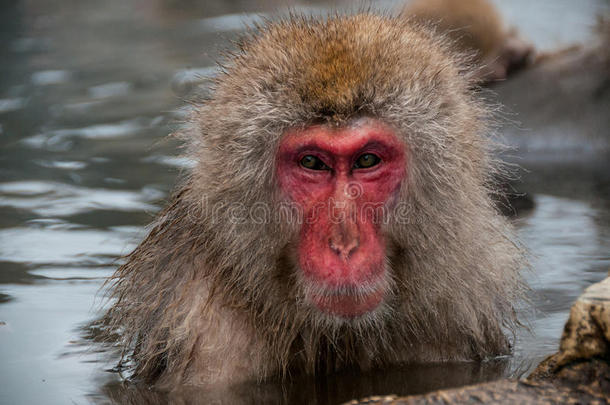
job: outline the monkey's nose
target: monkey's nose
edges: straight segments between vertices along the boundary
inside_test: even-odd
[[[329,240],[329,245],[331,250],[343,259],[346,260],[355,252],[359,245],[359,237],[346,237],[342,236],[337,238],[332,236]]]

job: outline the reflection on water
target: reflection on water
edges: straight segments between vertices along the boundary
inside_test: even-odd
[[[322,404],[336,404],[378,393],[393,393],[399,395],[418,394],[444,387],[454,387],[492,379],[501,376],[506,367],[506,362],[494,361],[480,365],[475,363],[411,366],[398,369],[375,370],[367,373],[344,372],[324,378],[302,378],[282,385],[273,383],[259,384],[244,384],[225,391],[221,390],[204,392],[196,389],[184,389],[177,393],[166,395],[152,392],[144,388],[114,383],[105,386],[103,395],[91,396],[91,399],[102,402],[107,396],[118,404],[164,404],[169,403],[210,404],[248,404],[257,405],[263,403],[276,404],[281,403],[301,405]]]
[[[518,373],[555,349],[569,306],[586,285],[602,279],[610,264],[610,171],[604,165],[533,167],[524,176],[524,189],[535,194],[537,209],[516,221],[523,239],[533,255],[533,270],[526,276],[537,294],[534,299],[536,311],[531,320],[532,333],[521,332],[513,357],[488,363],[411,367],[358,374],[346,372],[323,379],[298,379],[286,385],[239,386],[228,392],[183,392],[181,398],[167,398],[145,389],[123,384],[118,373],[104,371],[113,365],[103,362],[104,355],[78,344],[78,327],[94,317],[103,297],[97,294],[102,282],[116,267],[118,258],[135,246],[182,170],[192,163],[177,156],[176,142],[164,136],[174,130],[184,113],[181,100],[202,77],[214,73],[213,61],[245,23],[273,13],[292,3],[285,0],[191,2],[187,0],[122,1],[74,1],[8,0],[0,13],[0,170],[0,403],[133,403],[165,403],[170,400],[205,403],[213,399],[233,403],[239,399],[248,403],[275,402],[281,398],[293,403],[332,403],[366,395],[390,393],[415,393]],[[553,46],[587,37],[587,25],[604,2],[593,0],[581,2],[498,2],[503,11],[541,46]],[[312,1],[292,4],[313,14],[330,6],[347,7],[345,2]],[[570,17],[570,38],[560,22]],[[385,0],[378,5],[387,9],[397,3]]]

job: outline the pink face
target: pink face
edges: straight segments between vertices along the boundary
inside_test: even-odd
[[[335,128],[324,126],[313,126],[300,130],[288,131],[280,143],[277,169],[279,187],[290,200],[297,204],[304,214],[298,247],[298,263],[308,289],[307,299],[321,311],[343,317],[352,318],[372,311],[384,301],[386,273],[386,245],[381,231],[382,211],[390,207],[405,175],[406,158],[403,145],[392,130],[378,121],[368,120],[349,127]]]

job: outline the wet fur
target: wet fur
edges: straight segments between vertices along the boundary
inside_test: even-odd
[[[101,322],[109,335],[118,333],[135,378],[169,390],[182,384],[210,386],[303,372],[329,372],[347,366],[366,368],[401,362],[480,359],[510,351],[505,332],[515,326],[514,302],[520,296],[522,256],[509,225],[496,211],[490,199],[492,179],[497,167],[490,157],[492,145],[486,134],[487,111],[473,95],[463,61],[433,34],[402,19],[364,14],[315,20],[295,16],[259,28],[246,37],[215,80],[210,98],[196,106],[182,135],[188,146],[188,155],[198,163],[154,223],[148,236],[130,255],[109,282],[113,303]],[[286,221],[269,221],[263,224],[231,221],[231,209],[210,209],[217,206],[251,208],[261,203],[275,208],[284,200],[275,187],[274,166],[277,144],[286,129],[317,123],[343,125],[361,116],[375,117],[392,126],[403,139],[408,153],[408,172],[399,197],[409,208],[409,224],[390,220],[384,229],[388,246],[389,298],[382,308],[360,319],[349,321],[325,316],[307,306],[293,255],[299,227]]]

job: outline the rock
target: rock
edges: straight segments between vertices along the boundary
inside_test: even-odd
[[[576,391],[566,387],[557,387],[547,382],[533,382],[527,381],[501,380],[498,381],[455,389],[437,391],[429,394],[404,397],[398,397],[386,396],[382,398],[373,397],[359,401],[353,401],[347,404],[354,405],[420,405],[465,404],[558,404],[578,403],[583,404],[608,404],[608,399],[598,394],[590,393],[586,391]]]
[[[569,319],[564,328],[558,353],[550,356],[540,363],[533,373],[528,377],[528,381],[549,381],[559,386],[569,386],[575,388],[586,388],[593,391],[610,395],[610,276],[603,281],[590,286],[571,308]]]
[[[437,391],[423,395],[400,397],[393,396],[371,397],[359,401],[353,400],[348,404],[388,405],[458,404],[505,403],[534,404],[562,404],[571,403],[610,404],[610,273],[608,278],[587,288],[583,294],[573,305],[561,339],[559,351],[541,362],[532,374],[524,380],[511,380],[507,379],[453,389]]]

